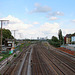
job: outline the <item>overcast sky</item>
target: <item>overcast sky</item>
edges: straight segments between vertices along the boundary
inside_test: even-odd
[[[51,38],[53,35],[56,36],[58,35],[58,30],[61,29],[63,33],[63,35],[71,33],[71,34],[75,32],[75,0],[0,0],[0,19],[5,19],[9,20],[9,24],[8,25],[4,24],[3,23],[3,28],[10,29],[13,35],[13,31],[11,30],[17,30],[16,32],[16,36],[14,36],[18,39],[23,38],[21,39],[26,38],[31,38],[44,37],[48,36],[46,37]]]

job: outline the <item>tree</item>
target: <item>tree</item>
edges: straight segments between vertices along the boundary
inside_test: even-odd
[[[51,36],[53,37],[49,40],[48,41],[49,43],[55,47],[60,47],[60,43],[57,37],[55,36]]]
[[[60,42],[60,47],[62,43],[63,45],[63,41],[62,30],[60,29],[58,33],[59,40]]]
[[[57,37],[56,36],[52,36],[52,41],[57,42],[59,41]]]
[[[5,39],[12,39],[15,38],[11,35],[11,31],[8,29],[2,29],[2,42],[4,45]],[[1,33],[1,28],[0,31]],[[1,34],[0,33],[0,35],[1,35]]]

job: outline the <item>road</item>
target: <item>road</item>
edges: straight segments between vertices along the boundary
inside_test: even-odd
[[[48,49],[45,45],[41,44],[34,44],[30,46],[26,49],[24,50],[23,51],[19,57],[19,58],[16,59],[6,71],[1,74],[6,75],[75,75],[75,57],[70,56],[66,54],[62,53],[55,48],[51,46],[50,45]]]

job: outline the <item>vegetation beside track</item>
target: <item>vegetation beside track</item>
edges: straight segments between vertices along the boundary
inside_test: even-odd
[[[30,45],[32,43],[23,43],[25,44],[21,44],[20,46],[15,47],[15,48],[14,52],[18,51],[22,52],[23,50],[24,45],[26,47]],[[1,57],[0,62],[7,58],[14,53],[10,54],[9,55],[9,51],[6,52],[0,54],[0,55],[2,58]]]
[[[4,57],[1,59],[0,60],[1,61],[2,61],[11,55],[12,54],[7,54],[9,53],[5,54],[7,53],[3,54],[0,54],[0,56]]]

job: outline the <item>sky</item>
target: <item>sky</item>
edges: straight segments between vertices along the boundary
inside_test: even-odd
[[[46,37],[51,38],[53,36],[58,36],[58,30],[61,29],[64,37],[67,34],[71,34],[75,33],[75,0],[0,0],[0,20],[9,20],[9,24],[6,23],[8,22],[4,22],[3,24],[3,28],[10,29],[11,32],[14,37],[14,31],[12,30],[16,30],[15,34],[15,38],[18,39],[23,39],[27,38],[32,39],[36,39],[38,37],[43,37],[41,38]]]

